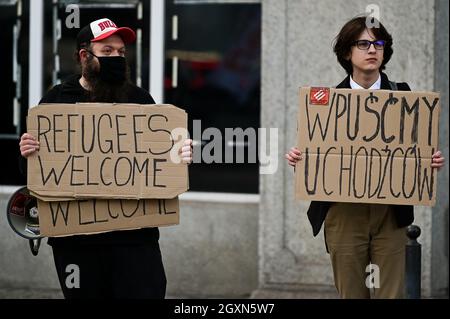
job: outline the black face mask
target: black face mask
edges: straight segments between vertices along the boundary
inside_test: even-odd
[[[100,68],[99,76],[101,80],[107,83],[114,84],[122,84],[126,79],[126,74],[127,70],[126,61],[125,57],[120,56],[106,57],[99,57],[91,52],[88,52],[99,60]]]

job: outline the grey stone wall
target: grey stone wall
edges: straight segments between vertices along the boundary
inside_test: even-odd
[[[183,201],[180,214],[180,225],[161,229],[161,247],[168,280],[168,296],[203,297],[207,298],[218,297],[239,298],[248,297],[258,286],[257,272],[258,260],[257,248],[258,228],[258,203],[254,200],[246,203],[246,195],[237,195],[244,200],[227,201],[215,200],[213,194],[209,200],[188,199]],[[230,199],[234,196],[226,195],[219,197],[226,197]]]
[[[0,187],[0,270],[0,288],[46,289],[58,289],[59,285],[50,247],[43,240],[38,256],[33,256],[30,251],[28,240],[22,238],[15,234],[9,226],[6,217],[6,209],[9,198],[14,188],[10,188]]]
[[[439,200],[433,209],[432,228],[432,243],[431,286],[432,294],[441,295],[448,295],[449,269],[449,195],[449,163],[441,170],[438,182],[438,192]],[[443,152],[446,159],[449,159],[449,66],[449,62],[448,58],[449,54],[449,1],[445,0],[437,0],[435,6],[436,13],[435,20],[435,65],[434,88],[436,92],[441,92],[442,103],[440,127],[440,147]]]

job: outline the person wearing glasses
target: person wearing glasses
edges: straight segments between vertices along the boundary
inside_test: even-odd
[[[307,213],[315,237],[324,223],[325,243],[332,263],[335,285],[341,298],[367,299],[372,297],[366,281],[368,276],[366,271],[369,264],[377,265],[379,272],[379,286],[374,288],[373,297],[384,299],[402,298],[404,294],[406,227],[414,221],[414,206],[353,203],[336,203],[312,201]],[[348,75],[337,87],[337,89],[373,89],[411,91],[408,84],[391,82],[386,74],[382,72],[393,55],[393,38],[378,20],[375,27],[367,27],[366,16],[359,16],[347,22],[336,37],[334,49],[338,61]],[[303,156],[300,150],[294,147],[285,155],[289,165],[294,167]],[[445,164],[440,150],[433,155],[431,167],[439,169]]]

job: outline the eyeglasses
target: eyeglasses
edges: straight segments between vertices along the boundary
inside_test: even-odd
[[[375,49],[378,50],[383,50],[386,43],[384,40],[371,41],[367,40],[357,40],[359,41],[355,41],[353,45],[356,45],[358,49],[363,50],[368,50],[373,43]]]

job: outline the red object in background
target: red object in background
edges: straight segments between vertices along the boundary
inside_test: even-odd
[[[18,216],[25,217],[25,212],[26,204],[29,198],[24,194],[18,194],[14,199],[11,206],[11,213]]]
[[[212,61],[184,61],[180,60],[179,62],[183,64],[183,66],[188,68],[193,73],[193,77],[189,80],[188,87],[189,89],[193,89],[197,90],[203,88],[206,84],[205,73],[215,70],[220,66],[220,61],[216,60]],[[164,89],[172,89],[172,78],[166,76],[164,79]]]
[[[328,88],[322,88],[314,87],[310,89],[310,104],[313,105],[328,105],[329,103],[330,89]]]
[[[195,76],[191,81],[189,84],[190,89],[198,90],[204,87],[206,83],[205,76],[205,71],[211,71],[217,69],[219,65],[219,61],[191,61],[189,66],[193,71]]]

